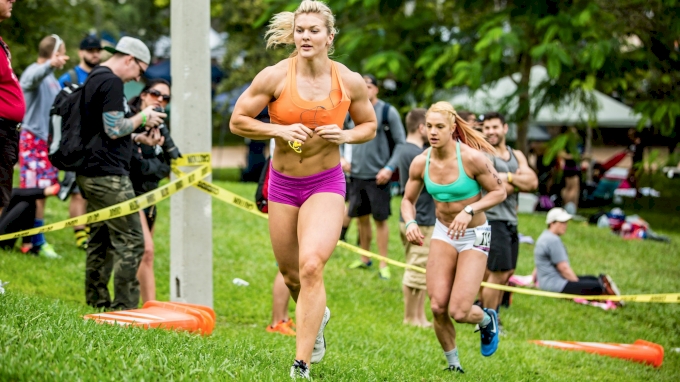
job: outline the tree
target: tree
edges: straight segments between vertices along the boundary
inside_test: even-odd
[[[213,24],[222,31],[229,33],[229,37],[227,41],[227,53],[223,60],[225,69],[228,74],[221,86],[222,90],[232,90],[252,81],[256,74],[265,67],[274,64],[287,56],[289,52],[284,49],[267,50],[264,37],[268,21],[272,14],[268,3],[263,0],[253,0],[244,2],[231,0],[227,1],[212,2],[212,10]]]
[[[605,0],[601,0],[601,5],[605,11],[613,15],[613,23],[609,26],[624,43],[617,59],[612,61],[606,74],[609,81],[603,84],[603,92],[620,94],[625,102],[634,104],[634,108],[644,116],[639,127],[651,122],[662,134],[676,138],[680,135],[680,90],[677,86],[680,82],[680,24],[677,20],[680,16],[680,0],[654,0],[648,1],[634,0],[612,3]]]
[[[517,108],[503,110],[510,115],[508,119],[517,123],[518,129],[517,148],[525,152],[528,150],[526,137],[530,118],[537,113],[541,107],[568,102],[575,97],[590,107],[592,115],[594,111],[594,100],[590,93],[595,87],[598,72],[617,48],[618,40],[603,26],[610,22],[613,16],[591,1],[514,1],[498,2],[492,7],[470,1],[458,3],[459,11],[474,10],[477,16],[460,32],[472,41],[456,43],[460,46],[458,59],[453,68],[453,74],[445,87],[465,85],[474,89],[481,85],[519,72],[519,80],[513,79],[517,86],[516,92],[508,97],[505,106],[509,105],[512,99],[517,99]],[[546,65],[549,77],[531,89],[531,67],[538,64]],[[532,111],[532,99],[535,105]]]
[[[116,0],[22,0],[14,4],[12,17],[1,24],[3,38],[11,48],[13,59],[13,67],[18,75],[29,65],[37,59],[37,51],[40,40],[46,36],[56,33],[65,41],[71,61],[68,66],[76,65],[78,45],[84,36],[90,33],[106,31],[114,35],[129,34],[152,42],[159,36],[168,32],[169,20],[167,11],[146,0],[128,0],[122,3]]]

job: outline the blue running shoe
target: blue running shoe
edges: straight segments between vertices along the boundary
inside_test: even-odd
[[[499,342],[498,319],[496,311],[492,309],[483,308],[483,309],[491,318],[491,322],[485,327],[479,329],[481,338],[481,354],[486,357],[488,357],[494,354],[498,347]]]

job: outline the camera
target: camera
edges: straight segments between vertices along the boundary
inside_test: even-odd
[[[162,146],[163,151],[165,152],[168,158],[172,159],[176,159],[182,156],[178,148],[174,143],[171,136],[166,124],[163,122],[157,127],[160,133],[164,138],[164,142]],[[161,113],[165,112],[163,108],[159,107],[155,107],[154,111]]]

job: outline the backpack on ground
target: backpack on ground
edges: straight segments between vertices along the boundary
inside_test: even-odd
[[[50,111],[50,117],[48,141],[49,150],[48,157],[51,163],[60,170],[67,171],[75,171],[84,163],[86,146],[82,143],[81,130],[81,118],[83,86],[76,84],[70,84],[61,90],[57,95]]]
[[[263,168],[259,178],[258,185],[255,196],[256,202],[257,207],[259,211],[264,213],[268,213],[268,191],[269,185],[270,165],[271,157],[266,160]]]

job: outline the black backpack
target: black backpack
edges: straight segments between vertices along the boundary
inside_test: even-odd
[[[256,202],[257,207],[259,211],[264,213],[268,213],[268,204],[269,184],[270,168],[271,156],[266,159],[265,163],[259,178],[258,185],[255,196]]]
[[[389,124],[388,117],[389,110],[391,106],[389,103],[385,102],[384,103],[382,115],[382,129],[386,136],[388,141],[389,151],[390,158],[394,152],[395,142],[391,133]]]
[[[393,137],[391,133],[389,124],[388,117],[389,110],[391,106],[389,103],[385,102],[384,103],[382,114],[382,130],[386,136],[388,142],[389,152],[390,159],[394,153],[395,148],[396,144]],[[395,168],[393,173],[391,181],[395,182],[399,180],[399,168]]]
[[[86,157],[88,146],[83,141],[81,134],[81,113],[83,109],[83,99],[82,95],[85,84],[81,86],[76,83],[67,86],[60,91],[57,95],[50,111],[50,117],[48,141],[49,150],[48,157],[52,165],[63,171],[76,171],[81,167]]]

